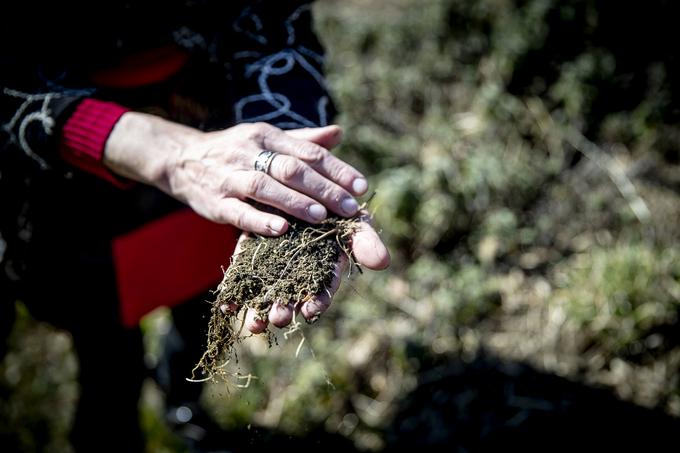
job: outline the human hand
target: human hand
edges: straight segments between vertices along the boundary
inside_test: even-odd
[[[108,140],[104,156],[104,163],[119,174],[157,187],[192,207],[197,213],[212,221],[231,224],[245,231],[267,236],[276,236],[285,232],[288,226],[284,218],[275,214],[259,210],[247,201],[252,200],[275,208],[310,223],[318,223],[326,218],[329,210],[343,217],[353,216],[360,209],[354,197],[366,193],[367,184],[363,175],[351,166],[331,154],[328,150],[337,144],[342,136],[338,126],[284,131],[264,123],[242,124],[220,131],[206,133],[149,115],[129,111],[119,121]],[[267,173],[254,170],[254,161],[264,149],[276,152]]]
[[[114,129],[106,145],[104,163],[117,173],[132,179],[154,185],[191,206],[197,213],[213,221],[232,224],[245,231],[267,236],[276,236],[285,232],[288,226],[285,218],[256,208],[247,201],[252,200],[271,206],[310,223],[318,223],[327,216],[327,208],[344,218],[357,214],[359,207],[352,195],[361,195],[367,191],[366,179],[355,169],[327,151],[340,142],[342,130],[335,126],[284,131],[262,123],[240,125],[222,131],[205,133],[149,115],[130,112],[124,115]],[[345,256],[336,266],[335,277],[327,291],[290,304],[274,303],[265,321],[261,319],[250,309],[246,315],[246,326],[253,334],[263,331],[269,322],[279,327],[290,324],[296,308],[306,320],[314,320],[326,310],[339,286],[347,261]],[[361,216],[362,220],[351,238],[351,249],[358,264],[370,269],[385,269],[389,264],[389,253],[377,234],[367,220],[369,216]],[[268,173],[255,171],[253,165],[256,158],[265,149],[280,153],[272,160]]]
[[[340,285],[342,276],[348,267],[348,257],[343,253],[333,271],[333,278],[329,286],[319,294],[309,294],[300,301],[274,301],[270,307],[268,313],[264,319],[253,308],[248,308],[245,317],[245,327],[252,333],[260,333],[266,329],[269,322],[277,327],[284,327],[290,324],[296,312],[300,313],[308,322],[313,322],[328,309],[336,292]],[[376,232],[370,224],[370,216],[364,210],[349,241],[353,257],[357,264],[369,269],[378,270],[386,268],[390,261],[389,253]],[[238,243],[232,261],[232,266],[240,259],[246,259],[250,264],[250,257],[240,258],[242,251],[242,244],[250,236],[244,232]],[[220,306],[220,310],[226,315],[238,311],[238,305],[227,301]]]

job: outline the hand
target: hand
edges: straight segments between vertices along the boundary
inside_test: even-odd
[[[308,322],[313,322],[328,309],[336,292],[341,284],[341,280],[348,266],[348,258],[342,254],[334,272],[335,276],[327,292],[313,296],[307,300],[285,305],[275,302],[270,309],[267,319],[261,319],[254,310],[250,309],[246,312],[245,327],[253,334],[264,332],[269,322],[279,328],[289,325],[293,318],[295,312],[299,312]],[[370,223],[370,217],[365,213],[360,217],[362,221],[351,239],[351,246],[354,257],[359,264],[366,268],[374,270],[382,270],[388,267],[390,263],[390,256],[387,249]],[[299,129],[286,132],[300,139],[305,139],[324,147],[330,149],[339,143],[340,135],[319,133],[320,129]],[[238,259],[241,244],[249,235],[245,232],[241,237],[234,253],[234,259]],[[220,307],[224,313],[229,310],[229,306],[224,305]]]
[[[335,126],[285,132],[266,123],[241,124],[221,131],[206,133],[149,115],[129,111],[119,121],[108,140],[104,156],[104,163],[119,174],[157,187],[192,207],[199,214],[218,223],[229,223],[245,231],[270,236],[280,235],[289,227],[283,217],[261,211],[246,202],[252,200],[271,206],[310,223],[318,223],[326,218],[328,209],[341,216],[353,216],[359,208],[354,196],[363,195],[367,189],[366,179],[356,169],[331,154],[328,149],[340,142],[341,129]],[[272,161],[267,174],[253,169],[254,161],[263,150],[270,150],[278,153]]]
[[[276,301],[269,310],[268,319],[261,319],[253,309],[248,309],[245,316],[245,327],[251,332],[257,334],[265,330],[269,321],[276,327],[284,327],[290,324],[296,311],[300,313],[308,322],[313,322],[329,308],[333,297],[340,285],[342,276],[348,265],[348,258],[342,254],[340,261],[336,266],[334,273],[335,276],[327,292],[315,295],[307,300],[284,305]],[[351,248],[357,263],[368,269],[379,270],[385,269],[389,265],[390,259],[389,253],[376,232],[368,222],[366,214],[358,227],[351,239]],[[241,250],[241,243],[249,236],[244,233],[241,237],[235,251],[234,260],[239,260],[238,256]],[[219,308],[225,313],[237,307],[225,304]]]
[[[310,223],[318,223],[326,218],[328,209],[344,217],[355,215],[360,207],[352,195],[363,195],[367,190],[366,180],[358,171],[329,152],[341,140],[341,129],[335,126],[284,131],[263,123],[238,125],[222,131],[206,133],[147,114],[128,112],[122,116],[108,139],[104,155],[104,164],[120,175],[155,186],[189,205],[199,214],[218,223],[229,223],[245,231],[267,236],[283,235],[289,225],[283,217],[256,209],[246,201],[253,200],[271,206]],[[340,284],[342,274],[347,265],[346,256],[336,267],[334,279],[328,293],[314,295],[308,300],[285,306],[274,303],[266,320],[259,320],[251,310],[246,315],[246,326],[253,333],[263,332],[269,320],[278,328],[289,324],[296,308],[306,320],[314,320],[327,309]],[[351,240],[353,253],[358,263],[369,269],[379,270],[388,267],[390,259],[387,249],[369,223],[363,221]],[[272,161],[267,174],[254,170],[254,160],[265,149],[279,153]]]

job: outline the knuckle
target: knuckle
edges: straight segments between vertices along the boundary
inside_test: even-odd
[[[322,199],[328,202],[333,203],[338,203],[345,198],[345,194],[340,190],[331,184],[326,184],[324,187],[320,188],[319,192]]]
[[[280,168],[281,176],[283,180],[288,181],[292,180],[298,177],[303,170],[303,166],[294,158],[288,158],[284,159],[281,159],[281,163]]]
[[[252,197],[262,192],[266,183],[265,175],[263,173],[255,172],[251,172],[245,183],[245,189],[244,191],[246,196]]]
[[[253,123],[242,123],[234,126],[233,126],[231,130],[239,134],[239,135],[242,134],[246,136],[249,136],[254,133],[255,129]]]
[[[259,122],[257,123],[253,123],[253,133],[252,138],[256,140],[258,144],[262,145],[265,141],[273,135],[275,135],[278,130],[271,125],[263,122]]]
[[[230,223],[229,220],[222,209],[221,209],[216,206],[212,207],[208,207],[204,209],[197,212],[201,215],[215,222],[220,223]]]
[[[234,195],[234,191],[233,182],[226,178],[220,182],[217,191],[224,197],[229,197]]]
[[[315,164],[320,163],[326,158],[327,151],[317,145],[310,143],[304,143],[300,145],[299,151],[299,155],[307,162],[311,164]]]
[[[245,210],[238,210],[232,213],[232,224],[238,228],[243,230],[247,228],[248,224],[248,216]]]
[[[210,210],[210,216],[216,221],[220,223],[231,224],[235,224],[234,215],[232,211],[229,206],[216,206]]]
[[[248,140],[252,140],[261,143],[266,137],[272,133],[272,126],[266,123],[262,122],[258,122],[254,123],[243,123],[234,127],[243,133]]]
[[[337,181],[341,183],[346,183],[348,184],[352,182],[356,176],[348,167],[342,167],[333,172],[332,177]]]

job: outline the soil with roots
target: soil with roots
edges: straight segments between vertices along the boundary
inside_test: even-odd
[[[207,348],[192,374],[194,380],[207,380],[217,376],[225,376],[224,365],[236,356],[235,347],[243,337],[246,309],[254,309],[259,318],[266,320],[273,303],[278,301],[284,305],[302,303],[316,295],[328,292],[337,271],[342,254],[347,256],[351,266],[356,266],[351,254],[350,238],[360,221],[356,218],[345,219],[333,217],[316,226],[297,220],[289,219],[289,228],[286,233],[278,237],[253,236],[241,241],[239,254],[235,255],[216,291],[216,299],[212,302],[211,317],[209,324]],[[264,330],[271,344],[273,336],[269,330]]]

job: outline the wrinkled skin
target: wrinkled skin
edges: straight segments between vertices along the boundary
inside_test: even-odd
[[[355,216],[360,209],[355,197],[367,193],[367,181],[360,172],[332,154],[330,150],[341,142],[342,130],[336,126],[285,131],[264,123],[242,124],[216,132],[203,132],[144,113],[128,112],[117,123],[107,141],[103,161],[112,171],[134,180],[155,186],[188,205],[205,218],[220,223],[229,223],[245,232],[267,236],[280,236],[289,226],[286,218],[259,209],[248,201],[254,200],[313,224],[322,222],[330,211],[342,217]],[[246,315],[246,326],[253,334],[263,331],[269,322],[278,327],[289,325],[296,309],[308,320],[315,320],[330,306],[333,294],[337,291],[346,261],[341,259],[336,268],[334,281],[328,291],[288,305],[273,304],[266,321],[250,310]],[[368,269],[380,270],[386,268],[390,261],[389,253],[376,232],[367,220],[363,220],[351,239],[352,250],[357,263]],[[254,162],[263,150],[276,152],[266,173],[254,170]]]

